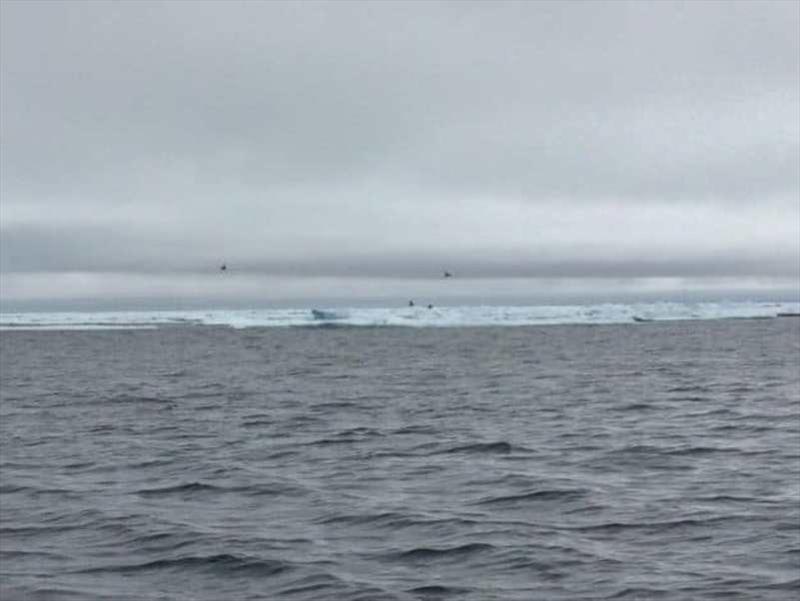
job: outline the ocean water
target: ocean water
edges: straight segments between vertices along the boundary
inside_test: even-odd
[[[7,328],[0,338],[0,599],[374,600],[796,599],[800,590],[800,318],[691,320],[503,327],[232,327],[217,325],[166,326],[163,318],[146,329],[29,331],[19,318],[2,317]],[[130,328],[130,318],[102,321],[82,315],[71,326]]]

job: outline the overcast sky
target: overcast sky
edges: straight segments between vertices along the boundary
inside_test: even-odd
[[[449,268],[461,291],[487,293],[500,281],[533,288],[557,281],[588,290],[664,283],[797,290],[800,266],[800,3],[796,2],[353,2],[4,2],[0,4],[0,300],[180,296],[189,298],[405,294]]]

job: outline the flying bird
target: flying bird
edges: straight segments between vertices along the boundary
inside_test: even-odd
[[[220,271],[226,271],[227,269],[227,268],[226,264],[223,263],[220,267]]]
[[[443,276],[444,278],[448,278],[452,277],[452,273],[448,271],[444,271]]]

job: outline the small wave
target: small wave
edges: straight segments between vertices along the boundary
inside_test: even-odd
[[[693,392],[702,393],[707,393],[711,392],[710,388],[706,386],[700,385],[680,385],[682,386],[677,386],[667,389],[667,393],[689,393]]]
[[[316,523],[325,524],[365,525],[382,525],[387,526],[409,525],[415,522],[411,515],[395,512],[381,512],[383,513],[361,514],[347,514],[330,516],[319,519]]]
[[[8,550],[0,549],[0,564],[1,566],[4,560],[10,560],[21,559],[37,561],[50,560],[63,561],[70,558],[69,555],[44,551],[12,550]],[[0,599],[4,599],[1,595]]]
[[[582,526],[566,526],[561,529],[585,532],[593,532],[614,533],[640,530],[660,532],[684,528],[691,528],[710,527],[722,523],[733,521],[751,521],[759,519],[753,516],[735,515],[729,516],[720,516],[703,519],[691,518],[663,521],[621,523],[623,522],[613,522]]]
[[[779,590],[796,591],[800,592],[800,578],[768,585],[767,584],[764,588],[771,590]]]
[[[336,435],[346,437],[350,436],[375,437],[379,437],[384,435],[378,430],[371,428],[360,426],[338,432]]]
[[[358,404],[352,401],[343,400],[341,401],[332,401],[317,403],[310,407],[310,411],[323,411],[352,408],[360,406]],[[310,419],[307,415],[305,419]],[[299,417],[295,419],[304,419],[300,417]]]
[[[325,446],[347,444],[352,444],[362,442],[362,440],[357,438],[324,438],[316,440],[306,443],[310,446]]]
[[[463,595],[469,593],[471,589],[453,586],[433,585],[427,585],[409,589],[405,592],[426,597],[442,597],[454,595]]]
[[[688,396],[683,396],[670,399],[670,401],[674,402],[699,403],[705,403],[709,402],[709,396],[690,395]]]
[[[76,571],[75,573],[107,573],[128,574],[155,571],[172,571],[193,570],[223,574],[236,573],[245,573],[255,576],[273,576],[291,570],[292,566],[282,561],[257,558],[249,556],[229,554],[218,554],[207,556],[189,556],[171,559],[161,559],[143,563],[91,567]]]
[[[93,462],[74,462],[62,466],[63,469],[74,470],[79,470],[94,467],[96,464]]]
[[[564,500],[562,501],[574,500],[585,497],[588,492],[586,489],[551,489],[531,492],[522,494],[490,497],[478,501],[474,505],[512,505],[529,502],[547,501]]]
[[[240,494],[248,496],[272,496],[303,493],[303,490],[295,486],[284,484],[256,484],[226,487],[197,482],[192,482],[171,486],[139,490],[135,493],[144,497],[156,497],[176,495],[211,494]]]
[[[54,599],[76,599],[80,601],[88,601],[94,599],[105,601],[106,597],[93,594],[84,590],[61,587],[40,587],[31,589],[25,588],[7,588],[0,584],[0,599],[6,600],[19,599],[23,599],[27,601],[50,601]],[[133,599],[130,597],[114,597],[121,600],[124,599]]]
[[[619,407],[615,409],[620,412],[630,412],[647,411],[656,409],[656,407],[650,404],[638,402],[628,404]]]
[[[130,542],[140,551],[146,553],[172,553],[180,549],[194,545],[197,543],[196,537],[167,532],[160,532],[136,537]]]
[[[520,447],[516,447],[505,441],[499,441],[488,443],[477,443],[454,447],[439,452],[446,454],[469,453],[507,454],[513,451],[525,450]]]
[[[276,423],[270,419],[252,419],[242,422],[242,427],[247,428],[270,426],[274,425]]]
[[[161,458],[157,459],[147,459],[140,461],[125,464],[121,467],[132,469],[148,469],[160,467],[172,464],[174,464],[176,460],[175,458]],[[113,464],[114,465],[103,466],[97,469],[104,471],[111,471],[118,470],[120,466]]]
[[[608,599],[652,599],[666,596],[670,592],[663,589],[657,589],[641,587],[629,587],[603,598]]]
[[[0,330],[19,331],[53,331],[66,330],[81,331],[104,330],[153,330],[159,327],[155,324],[131,323],[125,323],[113,322],[109,323],[99,322],[70,322],[62,323],[55,321],[53,322],[39,323],[35,322],[11,323],[0,323]]]
[[[653,445],[638,444],[634,445],[629,445],[608,451],[607,456],[615,456],[619,455],[623,456],[632,455],[659,455],[663,453],[667,450]]]
[[[518,473],[506,473],[501,475],[490,474],[486,474],[486,477],[475,478],[467,481],[466,484],[472,486],[488,486],[492,488],[499,486],[503,486],[522,489],[527,488],[532,488],[542,481],[526,474]]]
[[[304,577],[300,580],[282,588],[278,591],[281,596],[293,596],[327,590],[332,593],[335,590],[341,590],[343,584],[341,579],[331,574],[325,573],[323,574],[316,574]],[[339,598],[331,594],[327,598]]]
[[[5,537],[21,537],[28,538],[36,536],[49,536],[54,534],[79,530],[86,526],[83,524],[77,524],[73,525],[49,526],[24,526],[0,527],[0,541]]]
[[[192,374],[187,370],[178,370],[176,371],[169,372],[161,374],[160,373],[160,377],[167,378],[171,378],[178,379],[186,377]]]
[[[163,398],[145,395],[133,395],[124,393],[115,395],[107,399],[108,402],[119,403],[141,403],[164,404],[172,404],[173,400]],[[104,402],[105,400],[97,401],[99,402]]]
[[[739,453],[744,454],[739,449],[731,448],[708,447],[702,446],[696,446],[694,447],[689,447],[671,450],[667,449],[663,451],[665,454],[677,456],[696,456],[723,453]]]
[[[438,548],[420,547],[409,550],[396,553],[390,555],[391,559],[418,561],[428,561],[440,559],[459,559],[468,556],[489,551],[495,548],[493,545],[486,543],[470,543],[454,547]]]
[[[328,321],[317,321],[319,322],[300,324],[293,324],[289,327],[300,329],[354,329],[363,330],[385,328],[397,328],[401,327],[400,325],[390,324],[381,324],[377,323],[365,324],[359,324],[342,322]]]
[[[283,458],[291,456],[296,456],[300,452],[297,450],[292,450],[286,449],[288,450],[281,450],[271,453],[265,457],[265,460],[274,460]]]
[[[438,429],[432,426],[419,424],[415,424],[396,429],[391,433],[398,435],[427,434],[436,434],[438,431]]]
[[[18,485],[0,484],[0,494],[13,494],[21,492],[26,492],[30,490],[30,487],[22,485]]]
[[[762,503],[771,501],[767,499],[761,499],[756,497],[746,496],[724,495],[714,495],[712,496],[697,497],[692,500],[703,502],[708,502],[713,503],[717,502],[724,503],[730,502],[731,503],[749,503],[758,502]]]
[[[77,497],[82,492],[69,489],[59,488],[40,488],[33,486],[27,486],[21,485],[17,486],[11,485],[2,485],[0,488],[0,494],[11,494],[24,493],[35,496],[52,495],[75,496]]]
[[[188,494],[202,492],[226,492],[230,490],[225,488],[198,482],[187,483],[164,487],[148,489],[141,489],[135,492],[140,495],[145,497],[152,496],[160,496],[176,494]]]

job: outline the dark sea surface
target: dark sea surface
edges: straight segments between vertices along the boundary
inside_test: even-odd
[[[382,600],[797,599],[800,592],[800,318],[634,324],[483,328],[232,328],[192,326],[126,331],[0,331],[0,599]]]

